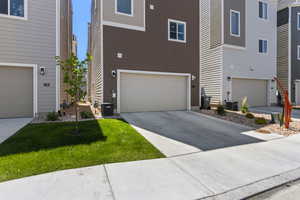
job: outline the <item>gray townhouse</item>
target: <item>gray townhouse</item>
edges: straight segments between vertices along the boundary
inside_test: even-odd
[[[227,101],[236,101],[240,103],[243,98],[247,97],[250,106],[268,106],[276,103],[276,82],[272,79],[277,76],[276,63],[276,47],[277,43],[276,24],[276,18],[277,2],[272,0],[200,0],[200,81],[201,93],[205,95],[212,96],[212,104],[218,104]]]
[[[277,27],[278,41],[277,52],[278,50],[277,62],[278,78],[286,90],[289,91],[290,98],[293,103],[299,105],[300,103],[300,46],[300,2],[296,0],[278,0],[278,18]]]
[[[269,0],[193,0],[184,2],[175,0],[147,0],[143,1],[127,0],[94,0],[91,11],[92,19],[89,25],[89,49],[94,58],[89,71],[89,96],[93,103],[113,102],[118,113],[125,112],[180,110],[187,110],[199,107],[202,95],[212,96],[212,104],[221,104],[225,101],[236,101],[240,103],[243,98],[247,96],[250,106],[268,106],[276,104],[276,83],[273,78],[277,76],[277,50],[277,1]]]
[[[200,95],[199,80],[200,76],[199,71],[199,0],[193,0],[185,1],[177,0],[93,0],[91,10],[92,18],[89,30],[90,34],[89,47],[91,54],[94,58],[90,66],[89,77],[90,77],[88,92],[93,103],[112,102],[115,106],[117,112],[165,111],[174,110],[189,110],[194,107],[199,107]]]
[[[55,56],[60,56],[64,59],[70,55],[72,44],[72,9],[71,0],[0,0],[0,100],[0,118],[31,117],[41,114],[53,111],[59,111],[61,103],[67,98],[64,92],[64,85],[62,79],[60,68],[56,65]]]

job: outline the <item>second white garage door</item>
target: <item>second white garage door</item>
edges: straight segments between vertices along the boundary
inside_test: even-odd
[[[246,79],[232,79],[232,95],[233,101],[238,101],[240,104],[244,97],[247,97],[249,106],[266,106],[267,104],[267,82],[266,80]]]
[[[120,112],[136,112],[159,111],[188,110],[189,106],[189,97],[188,86],[189,76],[170,75],[154,74],[148,74],[130,73],[120,72],[119,90],[120,89],[119,98]]]

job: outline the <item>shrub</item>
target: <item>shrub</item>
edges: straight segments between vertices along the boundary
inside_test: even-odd
[[[259,125],[266,125],[267,124],[267,120],[265,118],[261,117],[255,119],[255,123]]]
[[[218,115],[220,115],[224,116],[226,113],[225,109],[223,105],[219,105],[218,104],[217,109],[216,111]]]
[[[80,112],[80,115],[82,119],[87,119],[94,118],[94,117],[93,113],[85,111],[81,111],[83,112]]]
[[[247,113],[249,111],[249,107],[247,97],[244,97],[243,101],[242,99],[241,108],[241,112],[243,113]]]
[[[57,121],[59,118],[59,114],[55,112],[51,112],[47,114],[46,119],[48,121]]]
[[[252,113],[249,112],[244,116],[249,119],[254,119],[255,117]]]

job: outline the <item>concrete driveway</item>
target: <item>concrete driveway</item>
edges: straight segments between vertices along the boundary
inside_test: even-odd
[[[271,107],[256,107],[250,108],[251,113],[252,112],[261,113],[271,114],[273,112],[277,112],[281,113],[282,111],[282,107],[273,106]],[[292,117],[296,119],[300,119],[300,110],[298,110],[294,109],[292,113]]]
[[[251,129],[228,122],[222,120],[218,120],[207,117],[198,113],[179,111],[174,111],[170,112],[158,112],[136,113],[130,113],[122,114],[122,117],[155,146],[168,157],[203,151],[213,150],[222,148],[248,144],[265,141],[242,133],[252,130]]]
[[[19,130],[25,126],[32,121],[32,118],[18,118],[14,119],[0,119],[0,144],[13,135]]]

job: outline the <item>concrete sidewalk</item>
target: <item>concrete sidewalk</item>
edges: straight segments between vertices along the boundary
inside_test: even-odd
[[[170,158],[132,162],[111,164],[86,168],[62,171],[6,182],[0,184],[0,199],[60,200],[70,199],[75,200],[142,200],[161,200],[170,199],[174,200],[215,199],[230,200],[241,199],[296,179],[300,177],[300,134],[286,138],[265,142],[238,146]]]

